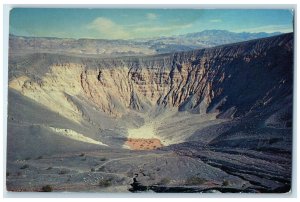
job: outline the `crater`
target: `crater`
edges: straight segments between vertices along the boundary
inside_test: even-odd
[[[133,191],[151,190],[157,192],[206,192],[210,191],[231,192],[289,192],[291,185],[291,170],[293,95],[293,34],[289,34],[261,40],[255,40],[213,48],[153,56],[147,56],[103,58],[58,54],[13,54],[9,61],[9,74],[7,134],[7,186],[9,191],[31,191],[43,184],[53,186],[54,191],[99,191],[103,192],[126,191],[131,184]],[[60,168],[72,171],[70,175],[63,177]],[[32,182],[32,186],[27,186],[28,182]],[[44,177],[51,174],[51,178]]]

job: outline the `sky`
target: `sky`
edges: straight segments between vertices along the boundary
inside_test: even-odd
[[[10,11],[10,33],[19,36],[46,37],[73,38],[118,39],[130,39],[147,38],[178,35],[214,29],[236,32],[265,32],[269,33],[274,32],[281,32],[285,33],[293,31],[293,10],[255,9],[234,9],[143,9],[86,9],[74,8],[70,9],[60,8],[15,8]]]

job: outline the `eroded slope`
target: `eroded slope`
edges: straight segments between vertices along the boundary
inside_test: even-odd
[[[63,94],[74,96],[81,95],[91,101],[103,111],[116,116],[124,114],[128,108],[141,111],[160,105],[179,108],[180,111],[191,110],[197,112],[221,112],[238,116],[244,114],[262,104],[270,103],[275,95],[292,85],[292,45],[293,41],[292,33],[280,36],[209,49],[143,58],[106,59],[66,57],[48,54],[36,55],[34,59],[27,55],[29,64],[15,64],[19,58],[11,58],[10,65],[10,87],[19,91],[25,95],[47,106],[47,101],[38,99],[42,99],[47,95],[41,95],[40,89],[47,90],[46,94],[53,92],[61,93],[58,97],[69,98]],[[37,70],[39,63],[43,63],[42,72]],[[20,71],[28,77],[18,76]],[[30,90],[36,93],[30,95]],[[69,106],[65,108],[73,108]]]

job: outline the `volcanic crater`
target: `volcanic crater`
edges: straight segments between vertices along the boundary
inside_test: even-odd
[[[293,33],[277,36],[198,50],[157,55],[108,58],[101,58],[94,56],[67,55],[43,52],[20,53],[10,49],[9,65],[7,165],[7,190],[12,191],[41,191],[43,186],[50,185],[54,191],[72,191],[135,192],[151,190],[157,192],[284,192],[290,191],[291,179],[292,124],[293,102]]]

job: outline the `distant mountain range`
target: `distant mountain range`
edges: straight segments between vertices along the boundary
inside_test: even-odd
[[[237,33],[224,30],[204,30],[204,31],[182,35],[167,37],[160,37],[148,39],[126,40],[116,40],[94,39],[68,39],[48,37],[26,37],[10,35],[9,45],[11,54],[17,54],[20,52],[24,53],[25,52],[32,53],[37,52],[70,54],[81,55],[83,54],[92,56],[97,55],[103,57],[113,57],[139,55],[149,55],[174,52],[191,50],[217,46],[227,44],[262,38],[283,34],[279,32],[269,33],[262,32],[258,33],[249,33],[247,32]]]

